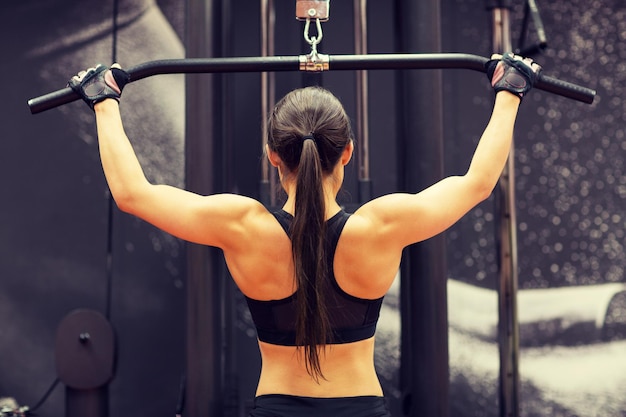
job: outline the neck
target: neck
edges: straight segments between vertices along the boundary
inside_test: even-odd
[[[327,219],[331,217],[339,211],[340,207],[336,200],[339,189],[336,185],[336,181],[331,176],[327,176],[325,179],[323,184],[325,197],[326,217]],[[296,184],[292,181],[283,183],[283,186],[288,195],[287,200],[282,209],[293,215],[295,211]]]

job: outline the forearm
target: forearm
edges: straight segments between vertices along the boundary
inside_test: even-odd
[[[96,117],[100,156],[106,179],[114,199],[121,209],[125,210],[127,206],[141,189],[148,184],[143,171],[130,142],[123,128],[118,102],[114,100],[106,100],[95,105],[94,109]]]
[[[491,117],[482,135],[471,162],[467,175],[474,177],[487,187],[488,187],[490,192],[496,184],[506,163],[512,143],[514,126],[520,102],[518,98],[507,92],[499,92],[496,96],[495,102]]]

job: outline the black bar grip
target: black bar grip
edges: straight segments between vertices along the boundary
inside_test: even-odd
[[[29,100],[28,101],[28,105],[32,114],[36,114],[62,105],[67,104],[80,99],[80,96],[67,86],[66,88],[61,89]]]
[[[468,69],[484,71],[484,64],[488,59],[475,55],[456,53],[435,53],[431,54],[378,54],[356,55],[338,55],[330,56],[330,70],[367,70],[390,69],[400,70],[411,69]]]
[[[299,69],[299,57],[283,56],[276,56],[274,57],[244,57],[210,58],[169,59],[163,60],[151,61],[138,65],[127,70],[131,76],[131,82],[155,75],[169,74],[214,73],[247,72],[259,72],[292,71]]]
[[[299,70],[299,57],[295,57],[251,57],[217,58],[171,59],[150,61],[126,69],[130,76],[130,83],[155,75],[191,73],[249,72],[278,71],[288,71]],[[28,105],[33,115],[81,99],[71,88],[67,87],[29,100]]]
[[[174,59],[150,61],[127,69],[131,83],[150,76],[164,74],[197,73],[258,72],[287,71],[297,71],[300,67],[300,57],[280,56],[276,57],[245,57]],[[342,55],[330,56],[329,70],[424,69],[470,69],[486,73],[484,65],[489,59],[475,55],[456,53],[438,53],[434,54],[388,54]],[[541,74],[536,83],[535,88],[588,104],[592,103],[596,94],[594,90],[563,81]],[[33,115],[80,99],[79,95],[68,87],[29,100],[28,105]]]
[[[535,83],[534,88],[559,95],[568,98],[588,104],[592,104],[596,94],[595,90],[584,87],[548,76],[544,74],[540,73],[539,77]]]
[[[447,54],[387,54],[330,56],[330,70],[379,69],[469,69],[486,73],[485,64],[488,58],[468,54],[451,53]],[[541,73],[535,83],[534,88],[588,104],[593,103],[596,94],[594,90],[554,78]]]

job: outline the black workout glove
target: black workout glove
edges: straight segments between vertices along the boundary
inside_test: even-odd
[[[493,55],[491,59],[485,65],[488,77],[496,93],[500,91],[505,90],[518,96],[521,100],[527,92],[531,89],[535,82],[541,69],[539,65],[534,63],[532,59],[523,57],[507,52],[500,57],[499,55]]]
[[[68,85],[73,90],[78,93],[93,111],[95,104],[108,98],[113,98],[119,102],[123,88],[130,80],[130,76],[126,71],[122,70],[119,64],[114,64],[109,68],[99,63],[97,66],[80,72],[69,80]]]

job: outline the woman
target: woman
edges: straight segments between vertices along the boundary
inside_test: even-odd
[[[288,196],[282,210],[272,214],[258,200],[231,194],[201,196],[166,185],[152,185],[147,181],[122,126],[118,103],[128,76],[119,66],[91,68],[70,79],[70,85],[95,110],[102,163],[109,187],[119,208],[187,241],[221,248],[233,279],[247,299],[257,329],[262,365],[252,416],[311,416],[318,415],[389,416],[374,366],[374,334],[381,303],[398,270],[403,248],[441,233],[492,193],[508,156],[519,102],[532,85],[540,68],[529,59],[507,54],[493,56],[486,69],[496,93],[494,110],[465,175],[446,178],[417,194],[391,194],[372,200],[350,215],[343,211],[335,200],[343,181],[344,168],[353,155],[353,142],[349,120],[340,102],[329,92],[316,86],[292,91],[280,100],[270,116],[266,152],[270,163],[277,168],[281,183]]]

